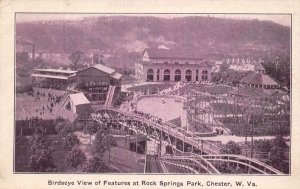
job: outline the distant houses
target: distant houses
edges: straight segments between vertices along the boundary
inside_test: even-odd
[[[229,66],[230,69],[238,71],[255,71],[255,66],[262,63],[263,61],[262,59],[256,60],[250,60],[248,57],[247,59],[243,58],[231,58],[233,59],[227,58],[225,61]]]

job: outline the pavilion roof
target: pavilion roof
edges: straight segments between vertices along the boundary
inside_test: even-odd
[[[244,83],[248,84],[261,85],[278,85],[278,83],[272,79],[272,78],[265,74],[261,73],[254,73],[252,74],[247,76],[243,78],[242,78],[241,82]]]
[[[78,93],[74,94],[70,94],[70,98],[71,100],[74,104],[75,105],[89,104],[90,102],[85,96],[83,93]]]
[[[115,72],[115,70],[106,66],[102,64],[95,64],[93,67],[108,74],[111,74]]]

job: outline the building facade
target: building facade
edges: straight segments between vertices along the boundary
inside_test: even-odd
[[[76,90],[84,93],[90,102],[105,102],[106,99],[110,89],[113,87],[117,89],[118,90],[114,90],[114,94],[111,95],[113,95],[117,93],[120,90],[121,80],[122,75],[115,70],[104,65],[100,64],[96,64],[96,65],[90,67],[79,71],[76,74],[77,85],[75,87]]]
[[[162,81],[166,82],[191,81],[210,81],[211,75],[212,66],[205,61],[197,55],[186,52],[179,51],[166,49],[147,49],[143,52],[142,61],[135,63],[135,74],[137,79],[143,81]]]

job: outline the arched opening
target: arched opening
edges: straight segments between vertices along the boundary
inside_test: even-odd
[[[192,71],[190,70],[186,70],[185,75],[186,82],[187,81],[191,81],[192,79]]]
[[[205,80],[205,82],[208,78],[208,71],[207,70],[203,70],[202,73],[202,80]]]
[[[174,75],[174,81],[181,81],[181,72],[178,68],[176,71],[175,69],[175,75],[174,73],[175,77]]]
[[[168,69],[164,70],[163,75],[164,73],[164,81],[170,81],[170,71],[171,70]]]
[[[147,81],[153,81],[154,77],[154,73],[153,69],[149,69],[148,71],[147,69]]]

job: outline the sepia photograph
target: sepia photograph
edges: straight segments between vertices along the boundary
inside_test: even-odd
[[[291,175],[291,132],[291,85],[292,59],[291,54],[292,14],[185,14],[181,13],[133,14],[42,13],[18,12],[15,14],[14,53],[14,127],[13,172],[17,174],[57,173],[72,174],[101,174],[222,175]]]

